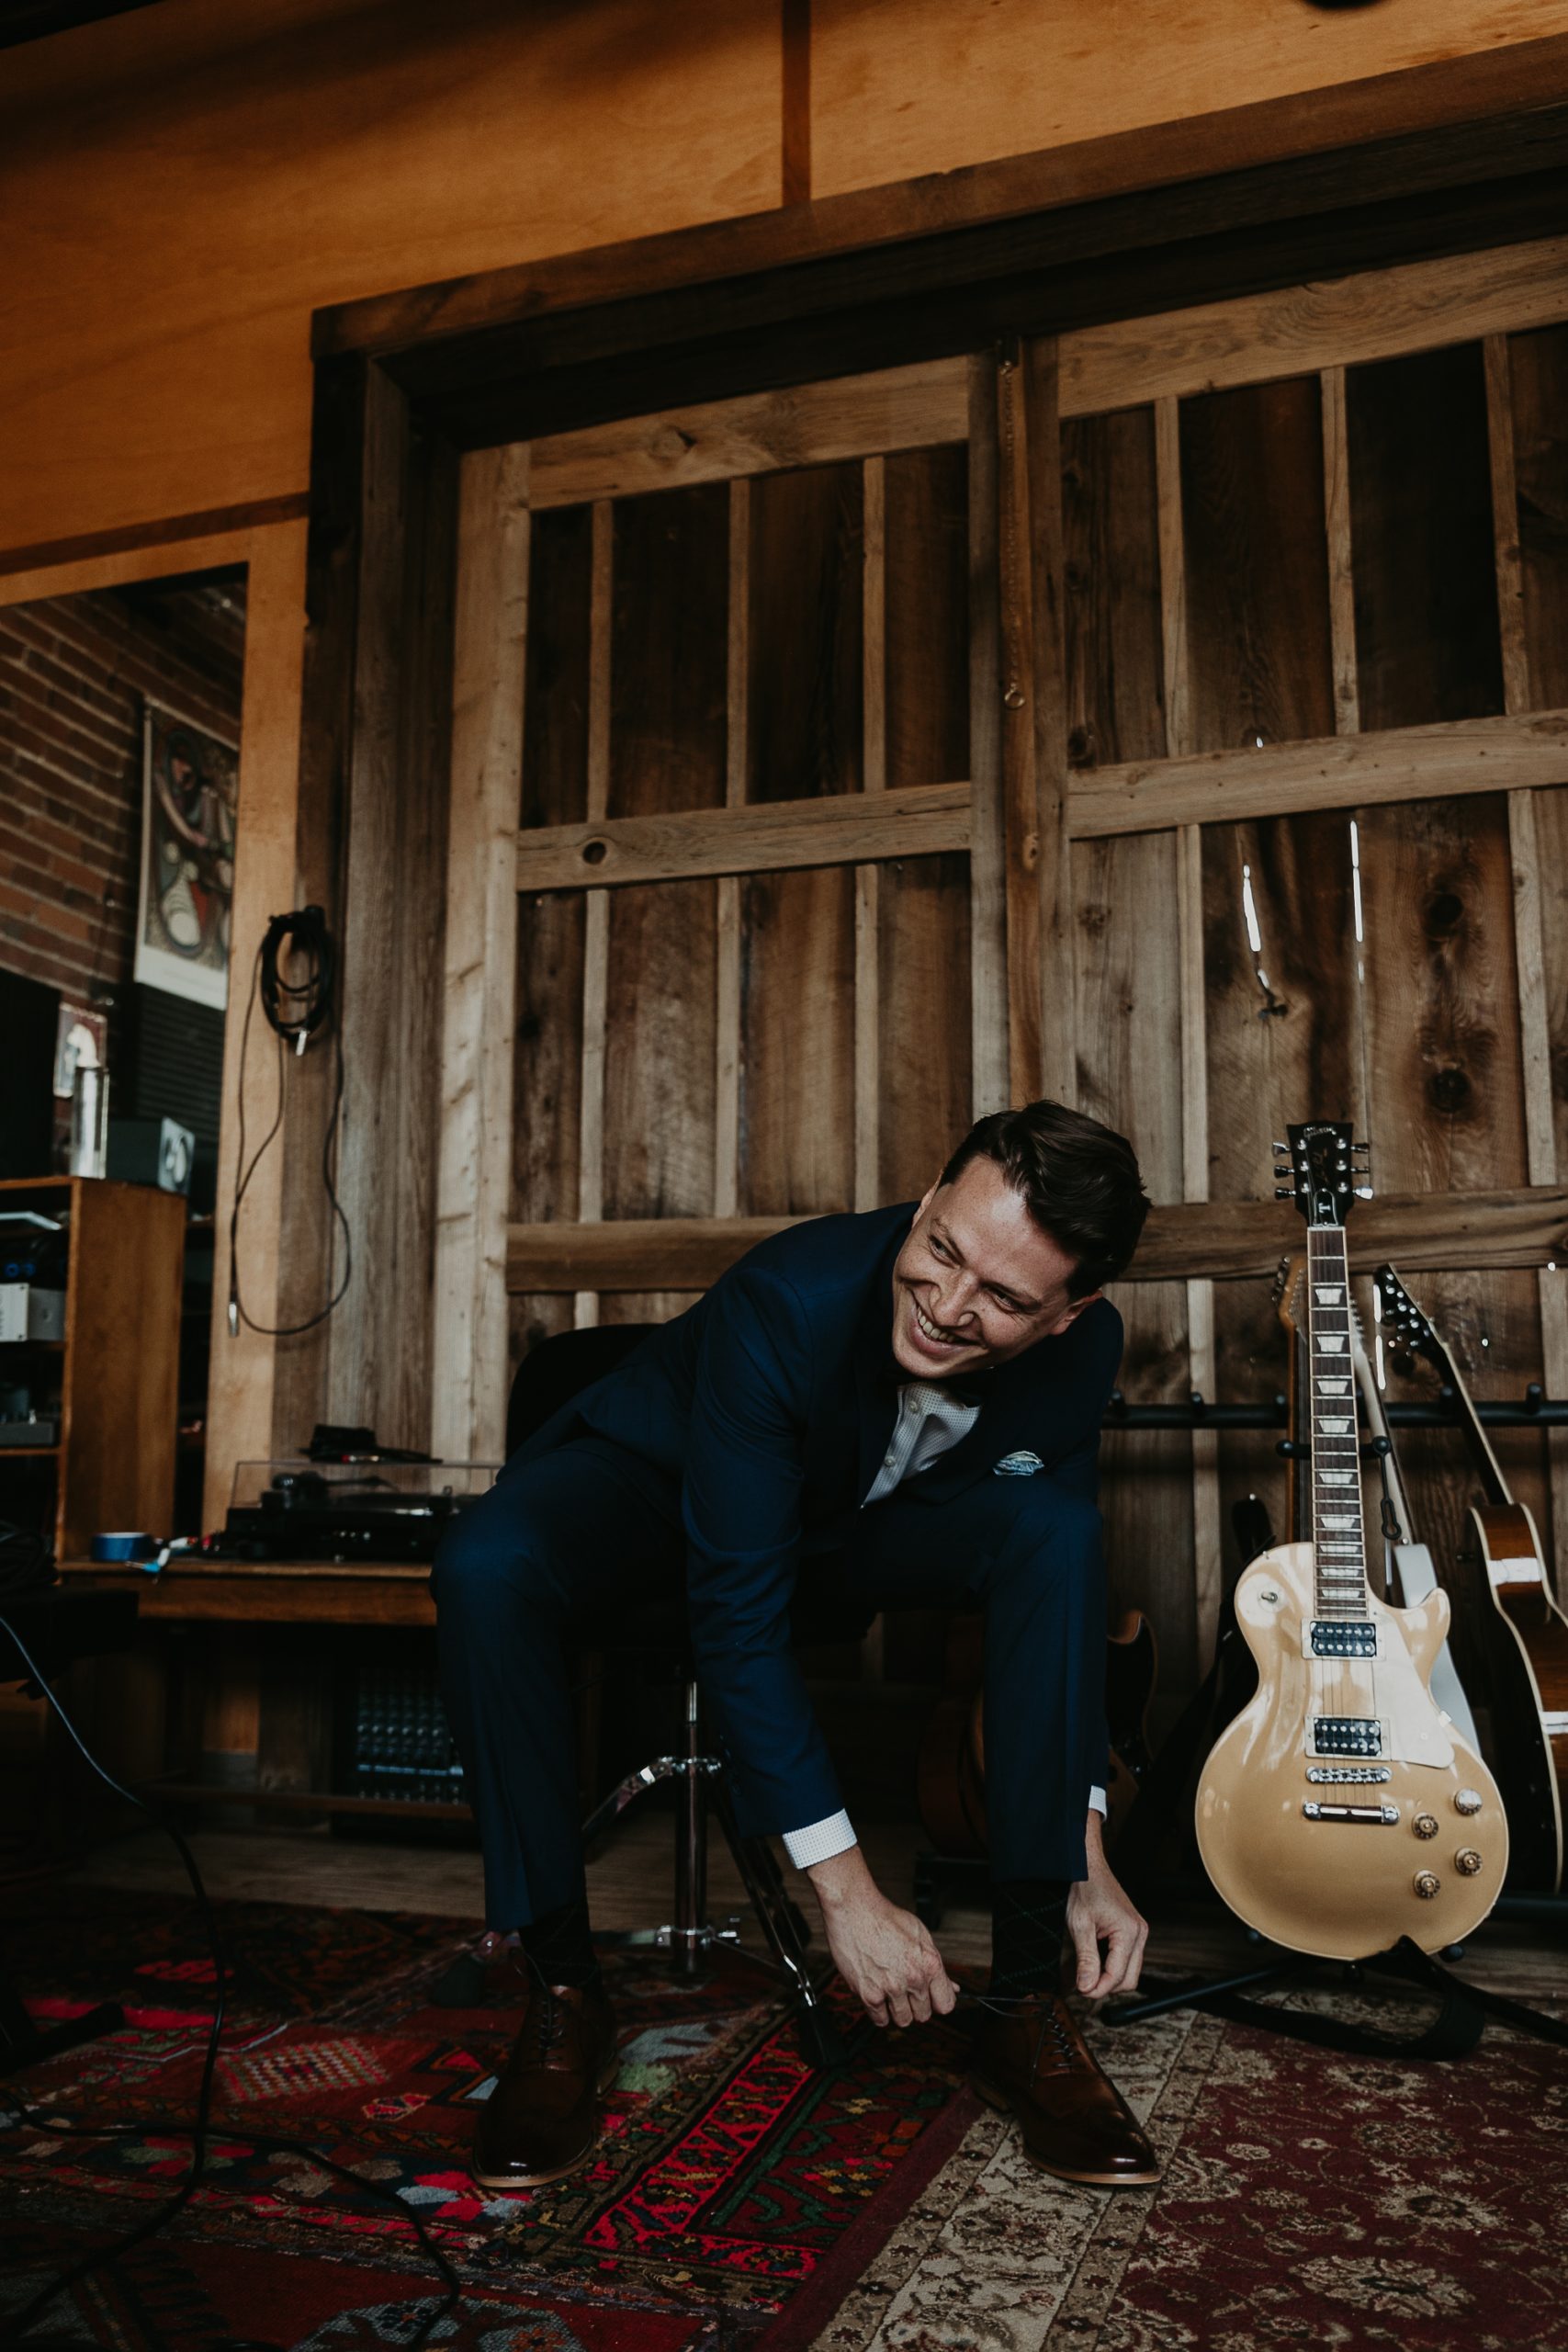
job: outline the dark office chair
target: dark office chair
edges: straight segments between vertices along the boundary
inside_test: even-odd
[[[772,1847],[764,1838],[742,1838],[734,1820],[724,1758],[705,1745],[700,1696],[682,1597],[641,1603],[619,1614],[610,1634],[595,1635],[596,1647],[671,1658],[682,1694],[678,1736],[673,1747],[625,1777],[590,1815],[582,1828],[589,1847],[640,1797],[667,1782],[677,1787],[672,1918],[658,1928],[620,1935],[617,1944],[669,1950],[679,1972],[693,1974],[714,1947],[739,1946],[738,1922],[715,1925],[707,1916],[707,1842],[710,1817],[717,1820],[775,1965],[791,1987],[807,2055],[819,2067],[843,2063],[842,2041],[811,1979],[806,1953],[810,1929],[788,1894]],[[508,1456],[583,1389],[615,1367],[656,1326],[640,1324],[578,1329],[548,1338],[531,1350],[514,1378],[508,1407],[506,1442]],[[843,1639],[849,1628],[842,1610],[830,1616],[807,1600],[795,1612],[795,1637],[801,1642]]]

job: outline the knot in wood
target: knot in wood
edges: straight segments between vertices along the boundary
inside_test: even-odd
[[[1463,1069],[1450,1065],[1436,1071],[1428,1082],[1427,1091],[1434,1107],[1450,1115],[1468,1110],[1472,1092],[1471,1080]]]

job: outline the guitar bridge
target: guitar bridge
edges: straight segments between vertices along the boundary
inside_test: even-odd
[[[1310,1784],[1373,1784],[1387,1783],[1392,1778],[1391,1768],[1384,1766],[1317,1766],[1308,1767],[1306,1777]]]
[[[1365,1718],[1320,1717],[1313,1720],[1313,1750],[1319,1756],[1369,1757],[1381,1755],[1382,1727],[1380,1719]]]

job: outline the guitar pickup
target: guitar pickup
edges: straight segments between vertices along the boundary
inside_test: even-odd
[[[1391,1803],[1377,1805],[1327,1804],[1308,1800],[1303,1803],[1303,1815],[1307,1820],[1358,1823],[1377,1826],[1392,1826],[1399,1823],[1399,1808]]]
[[[1376,1623],[1368,1621],[1316,1621],[1312,1623],[1310,1633],[1312,1653],[1318,1657],[1374,1657],[1378,1652]]]
[[[1312,1720],[1313,1750],[1321,1757],[1374,1757],[1382,1754],[1382,1724],[1380,1719],[1321,1717]]]

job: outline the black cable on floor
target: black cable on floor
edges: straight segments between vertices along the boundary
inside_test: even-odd
[[[90,2272],[119,2258],[165,2226],[187,2203],[206,2172],[215,2070],[225,2015],[225,1964],[218,1924],[194,1854],[177,1827],[119,1781],[94,1756],[13,1625],[0,1613],[0,1634],[9,1640],[88,1767],[118,1797],[137,1807],[170,1838],[180,1855],[202,1916],[215,1973],[214,2003],[193,2120],[146,2119],[133,2124],[86,2124],[59,2120],[30,2109],[7,2085],[0,2084],[0,2102],[15,2108],[12,2117],[0,2117],[0,2129],[15,2129],[24,2122],[35,2129],[82,2138],[190,2135],[192,2164],[179,2188],[156,2211],[110,2245],[76,2261],[50,2280],[0,2326],[0,2344],[17,2341],[56,2297]],[[449,2260],[431,2237],[423,2218],[389,2188],[367,2179],[303,2140],[236,2129],[231,2136],[257,2152],[297,2154],[389,2204],[410,2226],[446,2285],[446,2294],[428,2312],[410,2338],[405,2352],[421,2352],[437,2324],[455,2311],[461,2298],[462,2283]],[[50,2335],[50,2352],[102,2352],[90,2339]],[[288,2352],[286,2348],[258,2341],[230,2345],[227,2352]]]

